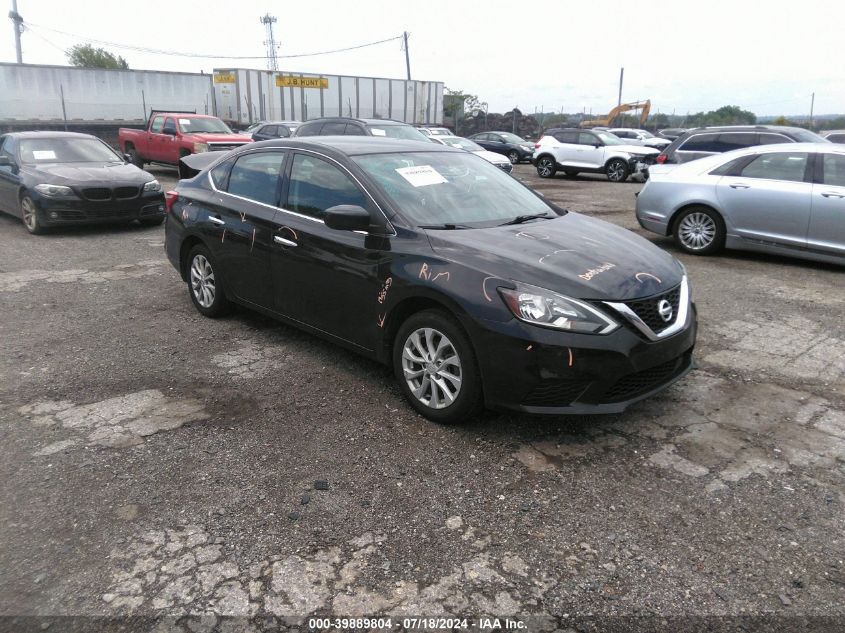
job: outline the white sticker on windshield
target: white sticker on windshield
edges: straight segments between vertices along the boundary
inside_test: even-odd
[[[420,166],[397,168],[395,171],[401,175],[407,181],[415,187],[419,187],[449,182],[443,176],[432,167],[428,165],[422,165]]]
[[[52,160],[56,159],[56,155],[54,151],[50,150],[33,150],[32,152],[34,160]]]
[[[191,123],[190,119],[189,119],[182,118],[178,119],[180,125],[186,126],[190,126],[192,124]]]
[[[380,129],[376,128],[371,128],[372,135],[375,136],[386,136],[386,134],[385,130]]]

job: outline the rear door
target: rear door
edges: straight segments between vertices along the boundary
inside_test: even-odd
[[[212,178],[218,191],[215,204],[210,205],[205,230],[209,245],[218,262],[227,284],[227,290],[241,300],[269,309],[273,309],[273,296],[270,269],[270,257],[275,229],[274,221],[281,192],[281,176],[287,155],[287,151],[275,149],[256,151],[240,155],[234,162],[228,161],[212,171]]]
[[[813,185],[811,217],[807,240],[808,248],[845,257],[845,153],[830,153],[816,154],[815,183]]]
[[[579,150],[578,139],[578,131],[568,130],[570,131],[561,131],[553,133],[552,136],[556,142],[553,148],[553,152],[558,163],[565,166],[572,166],[577,164],[578,148]]]
[[[19,215],[17,193],[20,181],[15,153],[14,140],[9,136],[0,136],[0,155],[8,159],[10,165],[0,166],[0,209],[8,213]]]
[[[487,133],[481,133],[483,134],[474,135],[471,140],[472,140],[480,145],[484,148],[490,150],[491,148],[491,141],[490,139],[491,135]]]
[[[286,202],[277,214],[274,250],[271,258],[276,310],[300,322],[348,341],[368,350],[374,349],[377,332],[377,267],[381,256],[384,239],[357,232],[332,230],[324,225],[322,218],[325,210],[335,205],[350,204],[365,207],[372,213],[379,213],[372,201],[348,171],[332,159],[302,150],[292,155],[285,190]]]
[[[812,185],[810,181],[810,167],[809,154],[805,152],[773,152],[758,154],[732,175],[722,176],[717,185],[717,196],[728,221],[741,237],[750,241],[769,243],[793,247],[805,247],[810,217]]]
[[[719,146],[717,142],[718,134],[714,133],[703,133],[691,135],[686,139],[674,150],[672,158],[676,163],[683,163],[720,152]]]

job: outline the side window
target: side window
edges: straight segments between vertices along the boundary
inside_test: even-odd
[[[758,144],[762,145],[784,143],[791,142],[791,139],[785,136],[779,134],[771,133],[760,133]]]
[[[297,131],[297,136],[310,136],[319,135],[323,124],[322,122],[316,122],[314,123],[310,123],[300,126]]]
[[[598,137],[591,133],[580,132],[578,135],[578,145],[595,145],[600,143]]]
[[[350,135],[365,136],[367,135],[363,128],[358,125],[354,124],[347,124],[346,128],[345,135]]]
[[[676,151],[705,152],[719,152],[717,142],[717,134],[700,134],[694,135],[688,138],[678,147]]]
[[[566,132],[558,132],[553,135],[555,139],[561,143],[568,144],[577,144],[578,132],[572,131],[568,131]]]
[[[742,157],[731,160],[724,164],[712,170],[709,174],[712,175],[723,176],[727,175],[731,176],[735,176],[739,174],[739,170],[748,162],[749,156],[742,156]]]
[[[234,161],[232,160],[227,160],[214,167],[210,172],[210,176],[214,185],[218,190],[225,191],[227,190],[229,176],[230,170]]]
[[[346,204],[367,207],[366,197],[351,178],[335,166],[324,160],[307,155],[296,154],[292,165],[287,204],[286,208],[292,211],[321,219],[326,209],[337,205]]]
[[[14,157],[13,147],[13,142],[11,137],[7,136],[2,136],[0,139],[0,155],[5,156],[13,161]]]
[[[753,146],[757,144],[757,133],[725,133],[718,136],[717,143],[718,149],[714,151],[724,152]]]
[[[262,128],[260,132],[263,135],[274,137],[277,136],[277,126],[273,125],[269,125]]]
[[[346,132],[347,124],[344,122],[329,122],[324,124],[323,129],[322,127],[321,135],[342,135]]]
[[[285,156],[284,152],[260,152],[240,156],[232,168],[230,175],[227,189],[228,193],[246,198],[272,206],[277,206],[279,178]]]
[[[153,120],[150,130],[153,133],[161,133],[164,123],[164,116],[156,116]]]
[[[739,175],[746,178],[757,178],[799,182],[803,181],[808,157],[808,153],[794,153],[779,152],[758,155],[742,169]]]
[[[827,135],[827,140],[834,143],[845,143],[845,134],[832,134],[828,136]]]
[[[275,136],[282,138],[286,138],[291,136],[291,133],[288,127],[283,125],[278,125]]]
[[[839,154],[825,153],[823,156],[823,182],[828,185],[845,187],[845,155]]]
[[[176,123],[174,119],[169,116],[165,121],[162,131],[165,133],[176,133],[177,128],[176,127]]]

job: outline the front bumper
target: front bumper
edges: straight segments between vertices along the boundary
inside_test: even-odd
[[[39,219],[44,226],[54,226],[122,221],[130,221],[136,219],[151,219],[164,217],[165,213],[164,196],[162,192],[151,192],[128,199],[94,201],[81,198],[68,199],[50,198],[31,191],[31,196],[40,214]]]
[[[659,341],[649,341],[626,323],[613,333],[604,336],[567,333],[533,326],[514,319],[508,322],[475,321],[471,333],[477,350],[487,406],[541,414],[597,414],[621,412],[634,403],[661,391],[681,378],[693,368],[693,352],[697,330],[697,316],[695,305],[691,303],[685,327],[675,335]]]

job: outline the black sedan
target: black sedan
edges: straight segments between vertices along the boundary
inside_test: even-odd
[[[402,393],[417,410],[437,422],[466,420],[485,405],[541,413],[612,413],[673,383],[691,368],[696,332],[696,313],[684,269],[675,258],[628,230],[555,207],[486,161],[472,154],[440,145],[364,137],[315,137],[256,143],[221,157],[200,154],[191,158],[195,169],[205,160],[208,167],[167,194],[166,252],[185,282],[195,309],[209,317],[223,315],[235,302],[292,324],[392,366]]]
[[[129,163],[101,140],[91,135],[63,132],[21,132],[0,135],[0,210],[21,218],[28,231],[34,234],[42,233],[47,227],[74,224],[139,220],[145,224],[162,224],[166,208],[160,184],[150,174]]]
[[[468,138],[480,145],[485,149],[507,156],[511,163],[515,164],[525,161],[531,161],[535,148],[534,143],[528,141],[512,133],[506,132],[486,132],[474,134]]]

